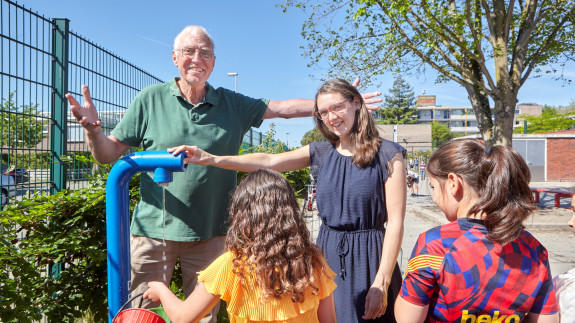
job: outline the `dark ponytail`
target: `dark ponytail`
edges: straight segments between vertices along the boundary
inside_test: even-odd
[[[476,204],[469,209],[468,216],[484,213],[484,223],[488,231],[487,239],[505,244],[517,238],[524,227],[523,222],[535,209],[533,195],[529,187],[530,177],[530,171],[524,160],[516,151],[509,147],[501,146],[486,147],[483,142],[473,139],[463,139],[449,142],[439,148],[431,157],[427,167],[428,173],[442,183],[450,172],[461,176],[464,181],[473,188],[480,197]]]

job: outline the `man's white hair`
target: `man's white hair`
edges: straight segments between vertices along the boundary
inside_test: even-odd
[[[191,25],[186,27],[175,37],[174,42],[174,50],[180,49],[180,44],[182,39],[186,36],[195,33],[200,33],[204,35],[211,45],[212,49],[212,51],[215,50],[215,45],[212,38],[204,27],[196,25]]]

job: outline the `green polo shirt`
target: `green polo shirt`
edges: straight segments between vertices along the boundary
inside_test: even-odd
[[[223,88],[215,89],[207,83],[208,90],[204,102],[193,105],[183,98],[176,83],[177,78],[167,83],[158,84],[147,87],[138,94],[119,123],[111,132],[118,140],[132,147],[142,146],[146,151],[164,151],[168,148],[183,145],[195,145],[215,155],[237,155],[244,135],[252,127],[259,127],[269,100],[251,98]],[[189,164],[185,172],[174,172],[173,181],[166,189],[164,205],[162,188],[153,181],[153,173],[142,173],[140,182],[141,198],[133,214],[131,225],[131,233],[135,235],[163,239],[163,226],[162,213],[165,212],[165,239],[175,241],[195,241],[208,239],[213,236],[226,235],[229,198],[236,185],[236,172],[213,167]]]

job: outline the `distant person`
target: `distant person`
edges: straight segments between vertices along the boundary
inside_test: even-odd
[[[282,101],[256,99],[222,88],[216,88],[207,82],[215,66],[215,48],[213,40],[204,28],[199,26],[187,26],[175,37],[172,59],[180,75],[166,83],[152,85],[142,90],[136,97],[121,120],[108,137],[102,132],[97,110],[93,103],[87,86],[82,86],[84,106],[80,105],[71,94],[67,94],[72,113],[85,130],[85,139],[97,162],[109,164],[117,160],[132,147],[141,147],[147,151],[162,151],[178,145],[196,145],[209,152],[222,155],[238,155],[243,136],[252,127],[259,127],[263,119],[312,116],[314,100],[297,99]],[[140,185],[141,198],[132,216],[131,229],[131,278],[132,294],[145,291],[148,282],[161,280],[165,274],[168,283],[178,258],[181,264],[185,296],[189,296],[197,284],[197,272],[205,268],[224,251],[228,200],[231,192],[236,186],[236,172],[216,168],[191,165],[186,172],[175,172],[173,182],[166,188],[165,203],[162,203],[162,188],[153,182],[152,175],[146,172],[141,174]],[[215,322],[218,306],[205,321]],[[145,301],[143,307],[152,307],[158,305]],[[381,93],[375,92],[364,96],[370,98]],[[382,99],[368,99],[369,104]],[[165,221],[161,218],[165,204]],[[165,262],[161,259],[164,251],[167,257]],[[161,243],[165,235],[166,247]]]
[[[421,160],[419,168],[420,168],[420,174],[421,180],[425,180],[426,170],[426,165],[424,161],[425,160]]]
[[[575,267],[567,272],[554,277],[553,282],[556,290],[557,300],[559,307],[560,322],[575,322]],[[573,188],[573,195],[571,201],[571,209],[573,212],[572,216],[568,222],[568,224],[572,229],[575,235],[575,188]]]
[[[411,196],[418,196],[418,192],[419,176],[416,172],[412,170],[408,170],[407,173],[408,182],[409,182],[412,184],[408,187],[410,188]]]
[[[408,162],[408,168],[409,170],[413,170],[414,166],[414,162],[413,158],[410,158]]]
[[[311,242],[310,234],[301,213],[292,187],[282,175],[274,171],[262,169],[248,175],[239,185],[232,197],[230,208],[230,225],[226,238],[226,252],[199,274],[199,285],[185,301],[180,300],[163,282],[150,282],[144,297],[160,302],[172,322],[196,322],[222,299],[227,302],[230,322],[336,322],[332,291],[337,287],[332,279],[336,276],[327,265],[318,247]]]
[[[395,313],[398,322],[558,322],[557,305],[550,271],[547,251],[541,243],[524,229],[523,223],[535,208],[533,195],[529,187],[530,171],[522,157],[510,147],[502,146],[486,147],[481,141],[473,139],[462,139],[448,142],[440,147],[430,158],[427,168],[434,201],[451,223],[428,230],[419,236],[408,263],[401,293],[396,302]]]
[[[316,180],[316,194],[317,208],[322,221],[317,241],[328,264],[339,276],[334,280],[338,287],[334,292],[337,319],[341,322],[362,322],[370,320],[377,322],[394,322],[393,303],[401,284],[401,274],[396,261],[401,247],[406,204],[406,178],[404,160],[405,149],[396,143],[380,138],[373,119],[357,89],[343,79],[333,79],[323,84],[318,90],[314,109],[315,121],[320,131],[328,141],[316,142],[295,150],[279,154],[269,154],[257,153],[238,156],[219,156],[207,153],[197,147],[183,146],[168,150],[175,154],[185,151],[188,157],[185,161],[193,163],[249,172],[262,168],[273,169],[277,171],[290,171],[310,166]]]

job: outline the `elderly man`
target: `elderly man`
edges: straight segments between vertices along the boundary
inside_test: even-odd
[[[175,38],[172,58],[181,75],[166,83],[149,86],[141,91],[130,105],[124,117],[108,137],[101,131],[100,122],[87,86],[82,86],[84,105],[80,105],[69,93],[66,97],[69,101],[72,113],[85,130],[85,138],[95,159],[101,163],[110,163],[115,161],[131,147],[143,146],[144,150],[159,151],[181,145],[195,145],[211,153],[219,155],[237,154],[244,135],[251,127],[259,127],[263,119],[280,117],[285,118],[311,116],[314,101],[302,99],[279,101],[251,98],[223,88],[214,88],[207,81],[215,65],[214,43],[205,29],[199,26],[188,26]],[[174,180],[166,189],[164,205],[162,201],[162,190],[146,172],[141,175],[141,199],[134,212],[131,224],[131,273],[133,294],[145,290],[149,281],[161,281],[165,278],[169,282],[176,262],[179,257],[183,274],[184,290],[186,296],[190,295],[197,283],[197,272],[207,267],[224,249],[225,221],[227,217],[228,198],[236,183],[236,172],[212,167],[189,165],[185,173],[174,173]],[[379,102],[379,92],[364,94],[369,103]],[[216,321],[217,308],[202,321]],[[162,209],[165,205],[165,217],[162,217]],[[166,259],[162,260],[164,251]]]

